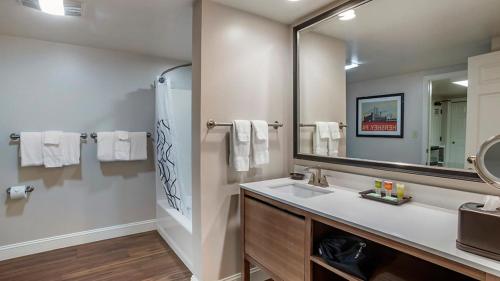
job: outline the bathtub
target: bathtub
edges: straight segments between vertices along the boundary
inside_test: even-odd
[[[157,229],[159,233],[176,254],[189,269],[193,273],[193,259],[192,236],[192,221],[175,209],[171,208],[166,200],[157,200]]]

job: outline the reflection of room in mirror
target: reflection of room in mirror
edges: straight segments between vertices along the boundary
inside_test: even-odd
[[[343,41],[311,31],[302,33],[300,44],[300,63],[301,67],[300,94],[300,119],[302,124],[315,124],[318,122],[345,122],[345,99],[346,87],[345,80],[346,74],[344,70],[346,47]],[[326,156],[336,154],[335,156],[345,156],[345,137],[341,129],[341,137],[339,141],[337,153],[333,153],[328,147],[328,139],[324,145],[326,148],[314,149],[321,145],[321,141],[314,141],[315,134],[319,133],[318,129],[314,126],[302,126],[300,129],[300,152],[307,154],[318,154],[322,156]]]
[[[484,165],[488,172],[498,179],[500,179],[500,143],[497,143],[493,145],[485,152],[484,157]]]
[[[375,0],[354,8],[356,17],[349,20],[342,20],[335,16],[298,32],[298,63],[299,123],[314,123],[320,121],[341,121],[351,125],[344,131],[341,157],[434,166],[459,169],[470,168],[465,159],[476,152],[480,144],[490,136],[500,133],[500,127],[492,125],[492,118],[500,119],[500,95],[493,92],[500,93],[500,78],[497,73],[500,65],[500,42],[500,19],[497,14],[500,9],[500,1],[494,0],[475,1],[463,0],[423,0],[419,1],[401,0]],[[357,132],[357,99],[404,92],[404,111],[401,138],[385,136],[360,136]],[[314,127],[300,127],[298,148],[300,154],[314,154]],[[399,12],[385,17],[380,16],[390,10]]]
[[[449,78],[443,78],[448,75],[440,75],[442,79],[430,80],[430,97],[429,133],[428,158],[427,163],[432,166],[437,166],[455,168],[465,168],[465,148],[467,97],[467,87],[463,85],[457,84],[457,81],[466,81],[466,72],[458,72],[449,74]]]

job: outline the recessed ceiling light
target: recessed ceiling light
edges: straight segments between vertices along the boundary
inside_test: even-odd
[[[355,11],[351,9],[341,13],[338,16],[339,20],[344,21],[352,20],[352,19],[356,18],[356,16]]]
[[[297,2],[301,0],[299,0],[287,0],[290,2]]]
[[[345,66],[345,70],[349,70],[355,68],[356,68],[360,65],[356,63],[352,63],[350,64]]]
[[[64,16],[65,14],[64,5],[64,1],[62,0],[39,0],[39,4],[40,8],[41,11],[49,14],[54,15]]]
[[[452,83],[458,85],[462,86],[467,87],[468,87],[468,80],[464,80],[460,81],[456,81]]]

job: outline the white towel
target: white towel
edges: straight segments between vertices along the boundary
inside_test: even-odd
[[[46,144],[59,145],[59,143],[60,145],[61,137],[63,133],[62,131],[45,131],[43,134],[43,144],[48,145]]]
[[[336,140],[340,139],[341,137],[340,127],[338,122],[328,122],[328,127],[330,134],[331,139]]]
[[[130,134],[129,132],[130,140],[130,160],[146,160],[147,158],[147,133],[145,132],[131,132]]]
[[[56,131],[47,131],[42,134],[42,141],[43,145],[42,147],[43,161],[45,168],[57,168],[63,166],[63,160],[61,147],[60,143],[62,132]]]
[[[250,121],[246,120],[235,120],[232,127],[231,132],[230,157],[231,161],[231,165],[235,171],[243,172],[249,170],[250,158],[249,156],[250,152],[250,138],[251,126]]]
[[[269,164],[269,158],[268,143],[269,139],[268,135],[268,124],[266,121],[258,120],[251,120],[252,129],[251,148],[252,150],[251,167],[257,167],[261,165]]]
[[[318,130],[320,138],[323,139],[329,139],[331,136],[329,129],[328,122],[316,122],[316,129]]]
[[[62,133],[61,140],[60,144],[62,153],[62,161],[63,165],[77,165],[80,163],[81,137],[81,133]]]
[[[99,161],[106,162],[113,161],[114,159],[114,132],[98,132],[97,135],[97,157]]]
[[[130,144],[129,133],[128,132],[120,131],[115,131],[114,136],[114,160],[125,161],[129,161],[130,159],[130,151],[131,147]]]
[[[248,142],[250,141],[250,137],[251,131],[250,122],[247,120],[235,120],[233,123],[233,127],[237,128],[236,129],[236,134],[238,141],[243,142]]]
[[[328,156],[333,157],[337,157],[338,155],[339,142],[341,137],[339,124],[336,122],[328,122],[328,128],[330,133],[330,137],[328,140]]]
[[[122,141],[126,141],[129,140],[130,136],[129,138],[129,132],[125,131],[115,131],[115,135],[116,134],[118,139]]]
[[[328,144],[330,137],[328,126],[326,122],[316,122],[315,131],[314,129],[313,138],[313,154],[323,156],[327,156],[328,154]],[[323,135],[324,137],[321,136]]]
[[[20,132],[20,147],[21,165],[22,167],[33,166],[38,166],[43,165],[42,142],[42,133],[38,132]]]

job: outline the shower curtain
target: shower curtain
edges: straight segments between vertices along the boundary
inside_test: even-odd
[[[156,83],[156,124],[155,137],[156,143],[155,147],[157,170],[157,181],[164,192],[170,206],[185,215],[186,213],[186,207],[183,202],[184,196],[181,180],[179,179],[178,162],[178,156],[176,152],[178,145],[175,140],[175,128],[172,113],[172,83],[170,78],[166,77],[162,84],[157,78]]]

